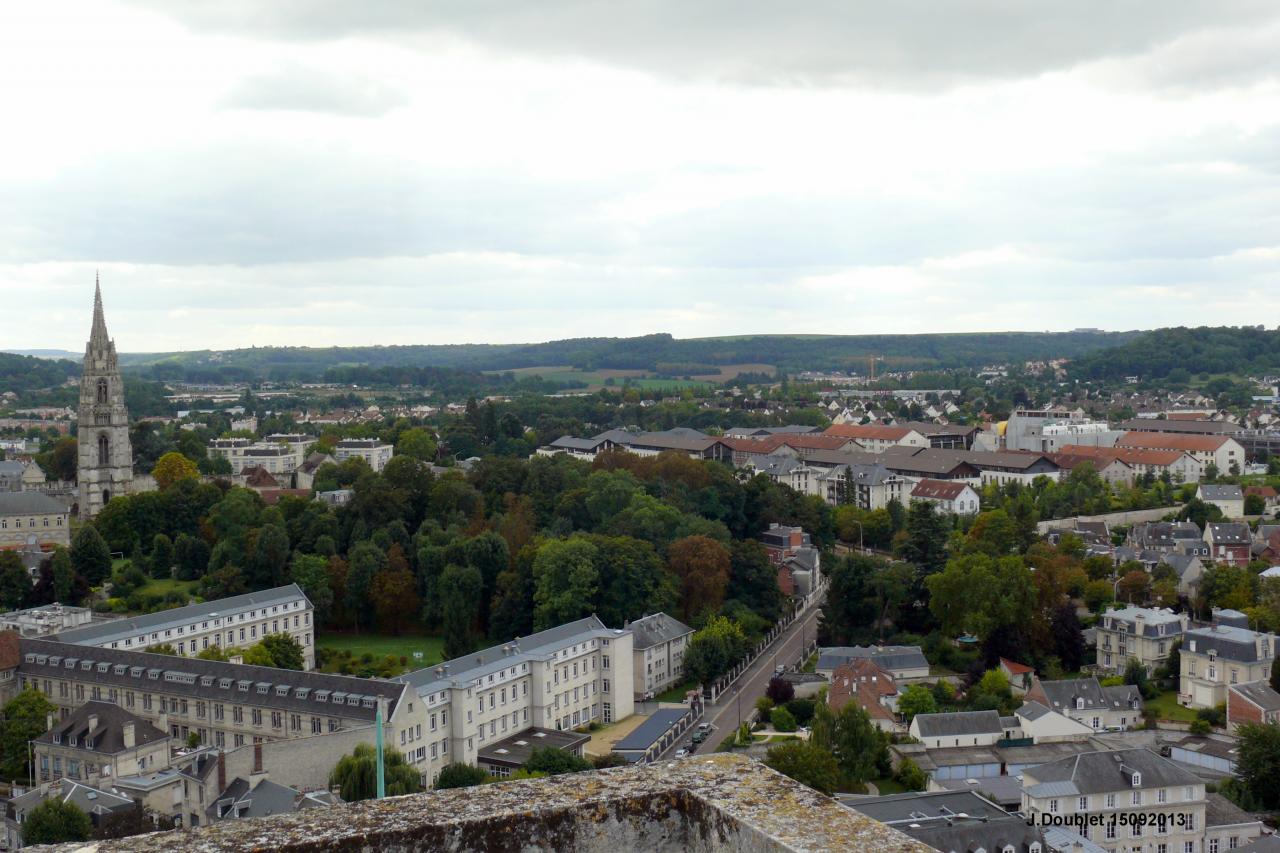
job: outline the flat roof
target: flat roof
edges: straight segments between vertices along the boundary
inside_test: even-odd
[[[523,766],[530,758],[534,749],[552,747],[572,752],[590,740],[590,735],[571,731],[559,731],[535,727],[482,747],[477,754],[477,762],[516,768]]]
[[[646,751],[663,736],[683,717],[688,713],[688,709],[660,709],[653,714],[614,746],[614,751],[620,752],[627,751]]]

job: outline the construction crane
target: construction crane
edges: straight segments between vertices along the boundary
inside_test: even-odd
[[[876,362],[883,359],[878,356],[871,355],[867,357],[869,370],[869,381],[875,381]]]

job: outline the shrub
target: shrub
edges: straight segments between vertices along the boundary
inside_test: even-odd
[[[1212,728],[1209,722],[1204,719],[1195,719],[1190,725],[1190,733],[1194,735],[1206,735],[1210,733]]]
[[[811,722],[815,714],[816,702],[812,699],[793,699],[786,703],[785,707],[792,714],[798,726],[806,726]]]
[[[770,719],[774,729],[779,732],[794,732],[797,727],[796,720],[788,710],[784,707],[773,708]]]

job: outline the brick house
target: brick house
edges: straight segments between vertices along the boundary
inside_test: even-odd
[[[1206,526],[1203,537],[1210,547],[1209,559],[1235,564],[1247,564],[1250,560],[1252,541],[1252,534],[1247,524],[1226,522],[1220,523],[1209,522]]]
[[[1230,685],[1227,694],[1227,721],[1228,731],[1234,734],[1239,726],[1248,723],[1273,724],[1280,721],[1280,695],[1264,681]]]

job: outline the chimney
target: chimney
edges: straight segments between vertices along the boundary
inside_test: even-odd
[[[216,793],[219,795],[226,789],[227,784],[226,780],[225,753],[219,752],[217,758],[217,782],[218,788]]]
[[[97,713],[93,714],[90,714],[88,718],[88,735],[91,739],[98,729],[99,719]]]
[[[55,720],[55,716],[52,712],[46,715],[46,731],[52,730],[54,726]]]
[[[135,723],[131,720],[124,723],[122,727],[123,746],[127,749],[135,747]]]
[[[160,730],[168,734],[170,731],[167,712],[161,712],[158,719],[157,726]]]
[[[260,741],[253,744],[254,753],[253,766],[253,773],[258,774],[263,773],[263,745]]]

